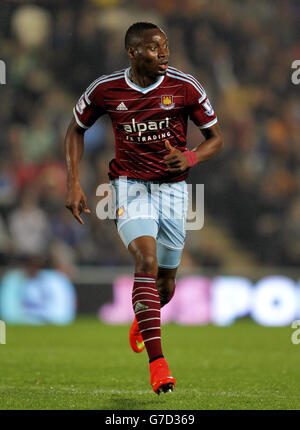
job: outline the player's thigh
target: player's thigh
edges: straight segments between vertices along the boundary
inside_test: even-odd
[[[115,223],[120,237],[127,249],[130,243],[139,237],[146,236],[156,239],[158,228],[158,215],[155,214],[155,210],[151,205],[151,200],[148,189],[144,184],[128,179],[120,179],[112,180],[111,183],[115,190],[116,206],[116,216]]]
[[[164,243],[160,242],[157,239],[156,248],[156,253],[157,257],[158,265],[160,268],[171,269],[176,269],[180,265],[182,254],[184,247],[184,246],[181,247],[176,249],[169,246]]]
[[[185,241],[186,231],[185,227],[186,223],[186,216],[188,200],[187,187],[186,181],[181,181],[180,183],[172,184],[172,199],[168,198],[162,192],[161,200],[165,206],[160,209],[159,220],[159,229],[157,237],[157,256],[159,268],[173,269],[178,267],[180,263]],[[167,205],[171,206],[169,209]]]

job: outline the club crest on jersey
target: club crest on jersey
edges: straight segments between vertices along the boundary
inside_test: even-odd
[[[165,96],[161,96],[161,100],[160,107],[164,109],[172,109],[175,105],[175,103],[173,101],[173,96],[169,95],[163,95]]]

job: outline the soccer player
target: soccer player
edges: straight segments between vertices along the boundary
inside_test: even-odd
[[[137,22],[128,29],[125,38],[125,46],[130,62],[130,67],[96,79],[84,92],[73,110],[74,116],[69,126],[65,140],[65,152],[68,178],[67,182],[68,190],[66,206],[82,225],[81,211],[90,213],[85,195],[80,185],[78,166],[84,147],[84,133],[101,115],[108,114],[111,119],[115,137],[115,158],[109,162],[109,174],[110,184],[116,192],[116,225],[119,236],[133,258],[135,267],[132,301],[135,318],[130,331],[130,343],[133,351],[140,352],[146,347],[150,365],[150,383],[155,393],[172,391],[176,383],[162,352],[160,309],[171,300],[174,293],[176,275],[184,245],[187,204],[187,179],[189,168],[212,157],[222,151],[223,139],[215,113],[201,84],[192,76],[169,66],[169,51],[167,37],[163,30],[153,23]],[[196,124],[204,136],[205,141],[191,151],[186,148],[186,138],[188,117]],[[173,215],[164,216],[165,207],[173,210]]]

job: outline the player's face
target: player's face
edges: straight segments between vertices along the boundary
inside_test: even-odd
[[[132,61],[140,74],[151,77],[159,76],[165,74],[168,66],[169,49],[168,48],[168,41],[165,33],[158,29],[153,29],[149,30],[145,30],[142,37],[136,47],[135,47],[133,55],[130,56]]]

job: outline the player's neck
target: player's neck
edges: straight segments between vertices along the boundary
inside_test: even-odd
[[[152,85],[157,81],[158,77],[151,77],[140,74],[136,69],[131,66],[129,73],[129,77],[132,82],[136,85],[142,88],[146,88]]]

